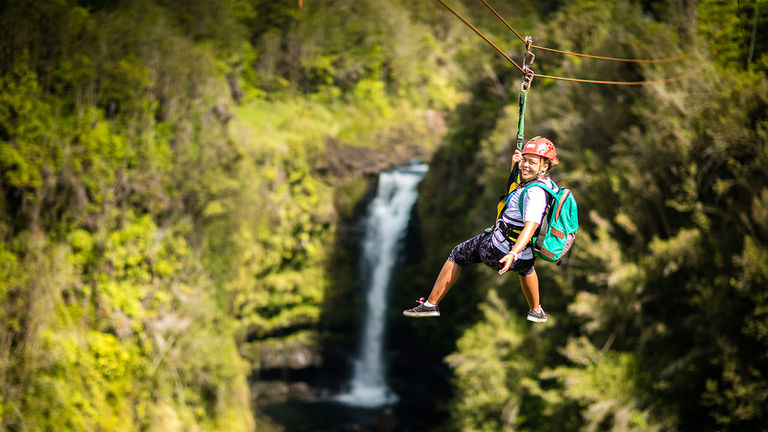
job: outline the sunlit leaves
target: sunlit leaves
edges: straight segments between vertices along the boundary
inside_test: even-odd
[[[550,390],[554,392],[562,392],[565,397],[581,405],[585,424],[581,430],[586,431],[610,430],[615,431],[648,431],[663,430],[662,425],[649,409],[644,406],[642,393],[634,386],[640,378],[640,372],[634,356],[628,353],[619,353],[612,351],[602,351],[593,346],[587,338],[571,339],[561,352],[575,366],[571,367],[561,366],[542,373],[542,378],[555,378],[564,385],[562,389]]]
[[[3,181],[9,186],[24,189],[32,189],[42,186],[43,177],[40,170],[50,156],[46,154],[47,146],[42,145],[48,125],[46,118],[50,113],[49,104],[36,102],[41,97],[36,75],[26,67],[20,65],[17,69],[0,75],[0,165]]]
[[[454,369],[456,387],[459,392],[455,402],[455,410],[452,417],[459,430],[476,431],[511,431],[516,429],[520,420],[518,416],[524,396],[522,381],[530,378],[535,369],[528,356],[533,352],[524,346],[523,321],[511,314],[506,305],[498,296],[495,290],[489,292],[488,301],[481,306],[484,318],[464,333],[457,343],[457,352],[447,357],[447,361]]]

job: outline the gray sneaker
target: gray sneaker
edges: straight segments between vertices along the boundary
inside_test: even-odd
[[[424,297],[418,300],[419,305],[411,309],[404,310],[403,315],[410,317],[418,318],[429,317],[439,317],[440,313],[437,306],[428,307],[424,305]]]
[[[543,309],[540,305],[539,312],[534,312],[533,310],[529,310],[527,316],[527,320],[534,322],[546,322],[547,320],[547,316]]]

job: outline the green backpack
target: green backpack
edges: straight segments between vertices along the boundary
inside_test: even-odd
[[[576,201],[569,189],[558,187],[553,181],[555,191],[542,182],[535,182],[526,186],[520,195],[519,202],[520,213],[523,213],[523,203],[525,194],[530,187],[539,187],[551,195],[553,199],[549,201],[541,224],[538,231],[538,236],[532,238],[533,250],[535,255],[543,260],[551,262],[559,262],[571,248],[578,230],[578,217]]]

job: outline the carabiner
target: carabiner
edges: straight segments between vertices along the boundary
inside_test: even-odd
[[[523,60],[523,64],[522,68],[524,73],[524,76],[521,85],[521,91],[528,91],[535,75],[534,71],[532,67],[533,63],[535,59],[535,54],[531,50],[532,41],[532,37],[528,36],[525,39],[526,49]]]
[[[530,36],[525,37],[526,49],[524,56],[523,64],[532,67],[533,63],[535,59],[535,54],[531,51],[532,39]]]

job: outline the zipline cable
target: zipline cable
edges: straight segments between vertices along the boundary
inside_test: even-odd
[[[691,56],[689,55],[684,55],[675,57],[658,59],[634,59],[610,57],[593,55],[560,50],[537,45],[531,45],[532,48],[553,52],[566,55],[570,55],[597,59],[624,62],[649,63],[660,63],[678,61]],[[526,40],[485,0],[480,1],[510,30],[525,44]]]
[[[470,23],[460,14],[449,6],[442,0],[438,0],[443,6],[451,12],[465,24],[469,27],[479,36],[495,49],[506,59],[516,67],[521,73],[526,74],[525,70],[521,67],[513,60],[492,42],[486,37],[475,27]]]
[[[535,77],[540,78],[574,82],[596,84],[623,85],[649,85],[667,83],[678,81],[686,78],[697,73],[703,69],[706,65],[700,65],[700,66],[685,73],[680,75],[664,79],[641,81],[609,81],[593,80],[564,77],[554,76],[539,74],[534,74]]]
[[[572,82],[613,85],[647,85],[674,82],[683,79],[700,71],[704,65],[680,75],[669,78],[659,80],[637,81],[622,81],[594,80],[555,76],[540,74],[533,74],[534,77]],[[460,14],[449,6],[442,0],[437,1],[451,12],[479,36],[495,49],[506,59],[516,67],[523,75],[528,75],[525,69],[521,67],[470,23]],[[644,62],[648,63],[655,62],[665,62],[679,60],[688,56],[681,56],[677,58],[663,59],[623,59],[611,57],[592,56],[590,55],[557,50],[545,47],[530,45],[531,48],[536,48],[560,53],[608,60],[621,61]],[[498,17],[519,37],[525,42],[520,36],[485,0],[480,0]]]
[[[485,0],[481,0],[488,9],[511,30],[523,43],[526,43],[526,40],[509,24],[507,22],[499,13],[497,13],[495,9],[488,4]]]
[[[683,55],[675,57],[656,59],[641,59],[621,58],[601,56],[585,54],[560,50],[536,45],[532,45],[532,48],[568,55],[598,59],[623,62],[646,63],[661,63],[678,61],[687,58],[691,57],[691,55]]]

